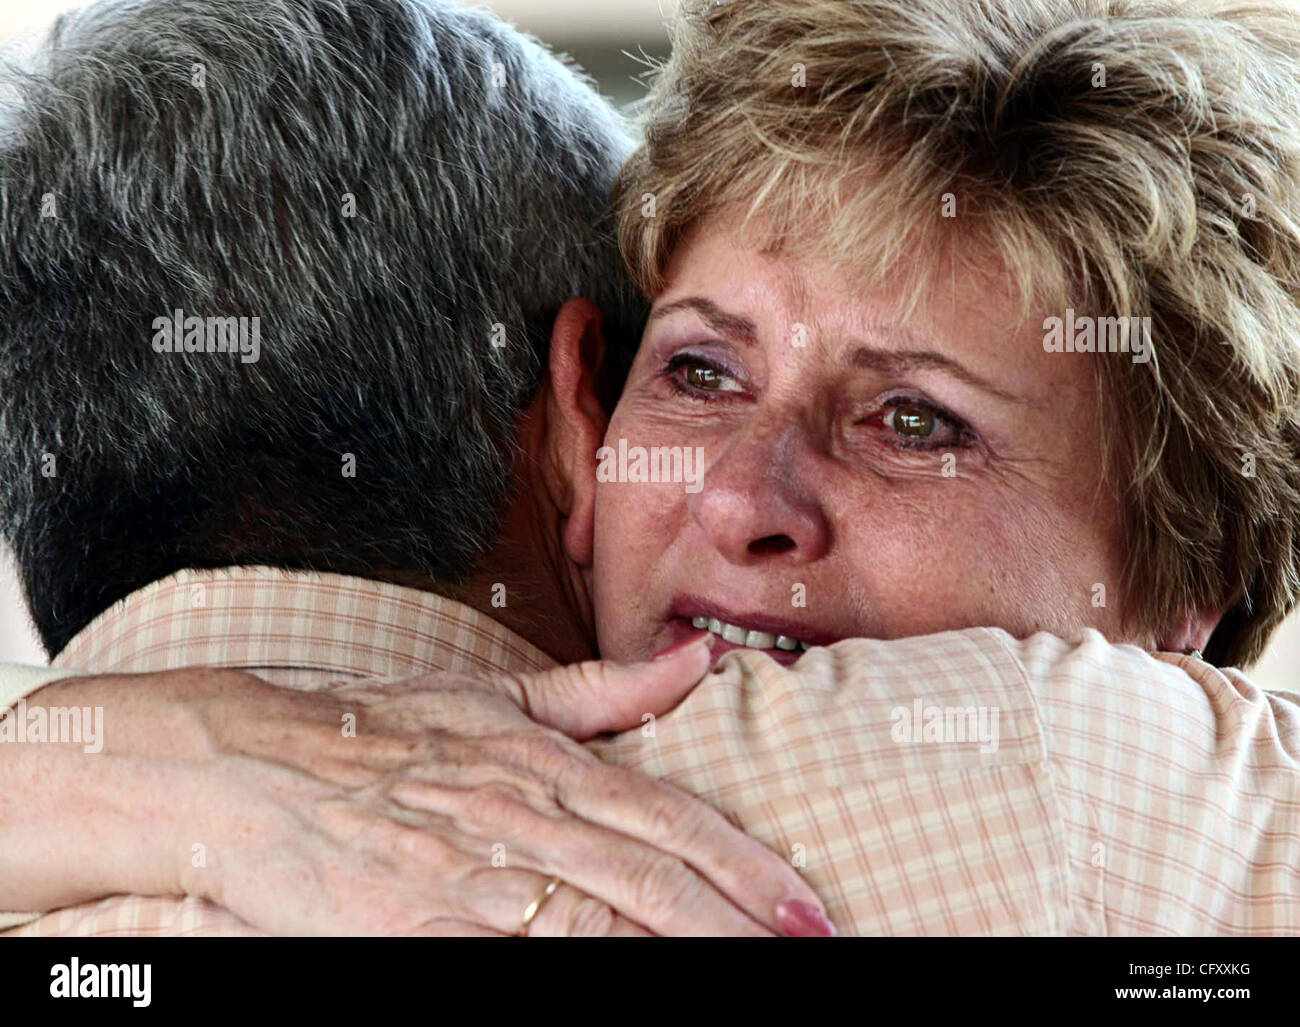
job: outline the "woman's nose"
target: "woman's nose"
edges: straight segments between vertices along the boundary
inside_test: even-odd
[[[790,564],[805,564],[826,555],[831,532],[823,509],[798,471],[800,442],[796,428],[777,435],[770,434],[745,440],[734,438],[708,467],[700,491],[690,496],[691,514],[718,550],[731,564],[744,565],[775,560]]]

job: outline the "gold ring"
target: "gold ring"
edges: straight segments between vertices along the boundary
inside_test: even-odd
[[[530,924],[544,904],[563,882],[561,878],[557,876],[552,878],[537,896],[525,909],[521,926],[516,937],[527,937]]]

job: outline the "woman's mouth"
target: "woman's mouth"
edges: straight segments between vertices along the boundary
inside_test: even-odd
[[[728,609],[718,603],[696,596],[678,596],[671,605],[667,617],[672,639],[676,641],[700,630],[707,631],[718,639],[713,645],[714,661],[734,649],[748,649],[763,652],[783,665],[791,665],[809,648],[831,644],[842,636],[793,618],[775,617],[765,612]]]
[[[738,646],[763,650],[777,649],[785,651],[801,651],[810,648],[810,644],[788,635],[752,629],[722,621],[716,618],[698,616],[691,619],[692,626],[697,629],[704,629]]]

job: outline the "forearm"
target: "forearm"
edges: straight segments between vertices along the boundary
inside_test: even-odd
[[[177,822],[166,804],[184,773],[183,768],[163,768],[139,758],[83,755],[46,746],[0,746],[0,863],[0,909],[16,911],[44,911],[116,893],[176,894],[181,853]]]
[[[203,812],[195,807],[209,783],[201,769],[206,752],[202,735],[172,686],[134,677],[71,678],[39,689],[10,711],[11,726],[0,745],[0,911],[42,911],[117,893],[178,894],[188,861]],[[57,737],[50,709],[91,711],[82,721],[92,727],[76,742]]]

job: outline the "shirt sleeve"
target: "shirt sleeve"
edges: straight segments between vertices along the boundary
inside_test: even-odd
[[[82,675],[86,672],[73,669],[28,665],[13,663],[0,663],[0,709],[7,709],[46,685],[71,677]]]
[[[1047,634],[1007,643],[1031,681],[1066,831],[1075,919],[1080,932],[1091,934],[1268,935],[1300,933],[1300,709],[1295,694],[1260,690],[1236,669],[1220,669],[1193,657],[1110,644],[1094,631],[1070,644]]]
[[[0,663],[0,711],[8,710],[16,705],[19,700],[27,698],[41,688],[56,681],[80,675],[85,672],[72,669],[35,666],[13,663]],[[0,931],[37,920],[42,915],[38,913],[0,913]]]
[[[896,640],[849,640],[809,652],[789,669],[756,652],[731,652],[675,710],[623,734],[588,744],[599,756],[659,776],[708,801],[750,834],[792,859],[822,897],[836,926],[853,934],[1300,934],[1300,725],[1296,696],[1261,691],[1237,671],[1216,669],[1200,660],[1109,643],[1093,630],[1070,642],[1043,633],[1021,641],[995,628],[972,629]]]

